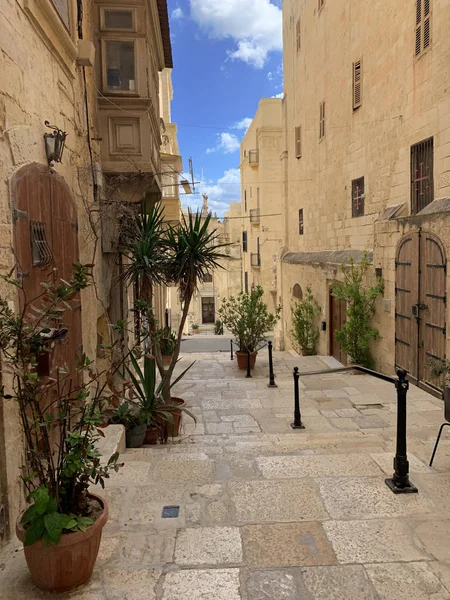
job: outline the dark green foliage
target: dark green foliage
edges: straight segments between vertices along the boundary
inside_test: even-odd
[[[320,308],[312,293],[311,287],[307,287],[305,298],[297,302],[292,308],[292,321],[293,323],[292,336],[297,345],[308,355],[314,355],[316,352],[316,346],[320,335],[317,321],[320,313]]]
[[[374,361],[369,349],[370,341],[379,339],[379,330],[372,326],[372,319],[376,310],[376,300],[384,291],[384,284],[379,278],[375,286],[368,286],[365,282],[368,270],[371,265],[366,254],[358,265],[353,260],[342,268],[343,276],[343,282],[337,282],[332,287],[332,294],[347,303],[347,320],[343,327],[336,334],[336,339],[340,344],[343,352],[347,354],[352,362],[370,368],[374,368]]]

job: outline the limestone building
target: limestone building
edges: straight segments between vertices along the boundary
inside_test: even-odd
[[[365,3],[348,0],[286,0],[283,4],[283,30],[285,97],[283,104],[286,153],[282,157],[286,183],[285,207],[286,251],[283,256],[277,294],[283,299],[282,343],[290,346],[290,300],[310,285],[321,306],[325,331],[321,332],[319,352],[345,360],[333,336],[345,317],[345,309],[330,296],[330,284],[340,276],[340,265],[351,257],[359,260],[363,251],[370,251],[374,271],[384,279],[385,295],[378,303],[375,321],[382,337],[373,347],[378,369],[392,373],[396,364],[409,370],[411,378],[435,391],[441,384],[431,377],[427,360],[432,356],[444,357],[449,352],[447,256],[449,252],[450,140],[450,4],[445,0],[408,0]]]
[[[278,304],[277,291],[277,266],[280,256],[280,251],[283,245],[285,220],[282,210],[284,183],[283,165],[280,158],[284,148],[282,105],[282,99],[265,98],[260,101],[257,112],[241,144],[241,206],[242,228],[242,278],[244,291],[250,291],[254,286],[261,285],[265,291],[264,299],[270,311],[274,311]]]
[[[74,0],[19,0],[0,3],[0,164],[3,172],[0,187],[0,271],[5,273],[15,266],[29,296],[40,290],[40,282],[54,275],[69,278],[72,264],[77,261],[94,264],[96,287],[82,292],[80,309],[66,316],[71,333],[66,344],[57,346],[51,356],[51,370],[62,364],[73,364],[76,352],[82,348],[91,358],[95,358],[101,342],[107,342],[111,329],[107,324],[126,315],[129,293],[119,284],[118,223],[128,202],[138,203],[146,194],[154,200],[161,198],[161,126],[159,104],[159,72],[172,66],[170,39],[166,0],[115,0],[108,2],[85,0],[81,3]],[[23,502],[23,488],[19,479],[19,468],[23,460],[23,444],[15,405],[10,401],[0,402],[0,544],[5,541]],[[52,152],[50,133],[64,141],[62,156]],[[11,301],[19,305],[19,299],[11,295]]]

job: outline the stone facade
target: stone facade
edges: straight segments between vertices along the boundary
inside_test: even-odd
[[[122,302],[128,295],[117,283],[115,267],[117,260],[117,233],[103,216],[104,200],[113,187],[107,208],[115,201],[130,200],[130,188],[111,183],[110,176],[142,172],[147,184],[134,190],[137,201],[148,191],[161,195],[158,174],[160,170],[160,139],[158,72],[171,65],[170,46],[166,3],[162,0],[96,2],[84,0],[82,25],[75,0],[54,3],[50,0],[19,0],[1,3],[0,16],[2,27],[0,62],[2,84],[0,91],[0,164],[3,172],[0,187],[0,269],[4,273],[14,265],[17,248],[14,244],[15,224],[20,215],[14,212],[16,198],[12,196],[13,184],[27,166],[34,165],[63,182],[77,209],[79,261],[94,264],[96,287],[82,292],[82,340],[84,352],[96,358],[98,340],[107,338],[110,322],[122,314]],[[3,401],[0,405],[0,544],[8,537],[11,527],[23,504],[23,488],[19,479],[19,468],[23,461],[23,445],[15,405]],[[68,134],[62,161],[49,170],[44,145],[44,133],[51,131],[43,124],[47,120]],[[136,81],[123,90],[111,89],[121,87],[123,63],[112,65],[118,47],[106,49],[106,41],[132,44],[134,60],[127,65],[136,72]],[[130,4],[133,14],[130,24],[117,23],[118,9],[127,9]],[[152,97],[147,99],[145,77],[152,79]],[[137,31],[145,23],[151,23],[148,29]],[[150,131],[143,130],[149,124],[153,124]]]
[[[241,179],[242,197],[241,201],[243,260],[242,264],[244,289],[249,292],[254,286],[261,285],[265,291],[264,300],[272,312],[278,304],[277,295],[277,264],[285,235],[284,230],[285,225],[282,207],[284,182],[283,177],[283,166],[280,158],[284,149],[282,100],[266,98],[260,101],[258,110],[241,144]]]
[[[290,256],[283,259],[277,290],[284,304],[280,343],[290,348],[291,304],[294,285],[311,286],[322,309],[321,320],[327,324],[327,330],[321,332],[319,352],[326,355],[331,352],[330,324],[330,284],[340,277],[340,261],[329,260],[328,252],[338,250],[373,251],[373,266],[381,269],[385,287],[384,298],[379,300],[375,324],[379,327],[381,339],[373,348],[378,369],[391,373],[395,367],[396,259],[397,247],[403,235],[418,228],[436,234],[448,249],[449,216],[438,199],[450,196],[450,41],[446,33],[450,24],[450,5],[444,0],[431,1],[431,20],[422,2],[421,20],[416,28],[416,3],[411,0],[393,3],[386,0],[370,5],[343,0],[324,0],[320,9],[317,0],[288,1],[283,3],[285,97],[283,101],[285,144],[284,166],[286,186],[283,201],[286,233],[285,248]],[[414,163],[412,146],[432,138],[432,165]],[[437,202],[432,214],[421,214],[415,203],[417,196],[421,203],[427,197]],[[315,259],[304,264],[301,259],[311,252],[317,253]],[[299,260],[292,262],[292,253],[297,253]],[[416,30],[419,44],[415,53]]]

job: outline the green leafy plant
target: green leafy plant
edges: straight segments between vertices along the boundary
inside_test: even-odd
[[[22,522],[26,530],[25,544],[31,544],[42,537],[46,543],[57,543],[62,532],[81,530],[90,523],[94,509],[88,495],[89,486],[99,484],[103,487],[112,470],[119,470],[118,453],[113,454],[105,465],[102,461],[96,446],[103,433],[99,426],[102,421],[102,413],[113,397],[108,383],[116,371],[121,368],[121,363],[116,361],[109,372],[98,372],[86,354],[77,357],[76,366],[71,369],[61,367],[52,369],[49,376],[42,378],[39,373],[40,360],[52,351],[52,343],[69,332],[63,325],[65,312],[79,306],[78,292],[89,286],[91,281],[91,269],[85,265],[75,264],[71,281],[61,280],[55,283],[42,283],[42,294],[28,300],[21,281],[13,278],[11,273],[1,277],[3,282],[17,289],[22,309],[16,313],[10,306],[6,298],[0,298],[0,349],[2,356],[2,370],[5,386],[0,389],[0,400],[14,400],[17,404],[25,440],[26,458],[22,478],[28,491],[28,501],[33,503],[23,516]],[[107,350],[112,357],[116,349],[113,344]]]
[[[347,303],[347,320],[341,329],[336,332],[336,338],[342,349],[350,358],[352,362],[373,369],[374,363],[369,347],[371,340],[379,340],[379,331],[372,324],[372,319],[376,311],[376,300],[384,291],[384,286],[381,279],[377,279],[376,285],[370,286],[365,283],[366,277],[371,264],[366,253],[358,265],[352,259],[349,264],[342,267],[343,281],[332,285],[332,295]]]
[[[169,328],[165,328],[158,331],[155,337],[155,342],[159,343],[160,350],[162,355],[168,357],[172,355],[176,347],[177,342],[177,338],[175,333]]]
[[[183,214],[181,221],[177,226],[171,226],[164,222],[164,214],[160,203],[152,204],[145,201],[142,206],[142,213],[136,217],[134,234],[123,241],[122,253],[127,257],[127,265],[123,276],[127,282],[135,284],[140,299],[146,302],[146,309],[142,308],[143,320],[147,325],[149,336],[153,343],[153,352],[162,382],[162,395],[166,404],[170,403],[171,380],[179,357],[182,337],[193,295],[199,284],[214,270],[221,267],[219,260],[227,257],[220,250],[229,244],[219,243],[217,229],[211,229],[211,213],[204,217],[201,212]],[[166,366],[163,361],[160,341],[154,338],[158,327],[154,312],[154,286],[170,284],[177,285],[182,309],[175,345],[170,365]]]
[[[197,324],[192,324],[192,328],[193,330],[197,330],[199,329],[199,325]]]
[[[214,331],[215,335],[223,335],[224,333],[224,328],[223,324],[221,320],[216,320],[215,324],[215,328]]]
[[[229,329],[239,345],[239,351],[252,353],[258,351],[261,347],[266,335],[274,328],[280,317],[281,306],[277,307],[275,314],[269,313],[267,306],[262,299],[264,292],[261,286],[258,286],[249,293],[245,293],[241,292],[237,297],[223,298],[221,307],[218,311],[225,326]]]
[[[110,422],[113,424],[119,424],[124,426],[128,430],[141,424],[144,422],[143,417],[140,415],[138,406],[130,401],[124,401],[118,405],[116,409],[111,413]]]
[[[314,355],[316,352],[316,346],[320,336],[317,320],[320,313],[320,307],[313,295],[310,287],[306,287],[306,297],[298,302],[292,307],[292,323],[293,321],[292,337],[295,342],[303,351],[306,355]]]

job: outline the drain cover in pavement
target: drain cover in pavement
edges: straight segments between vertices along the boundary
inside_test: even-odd
[[[164,506],[162,512],[162,518],[177,518],[179,515],[180,506]]]

